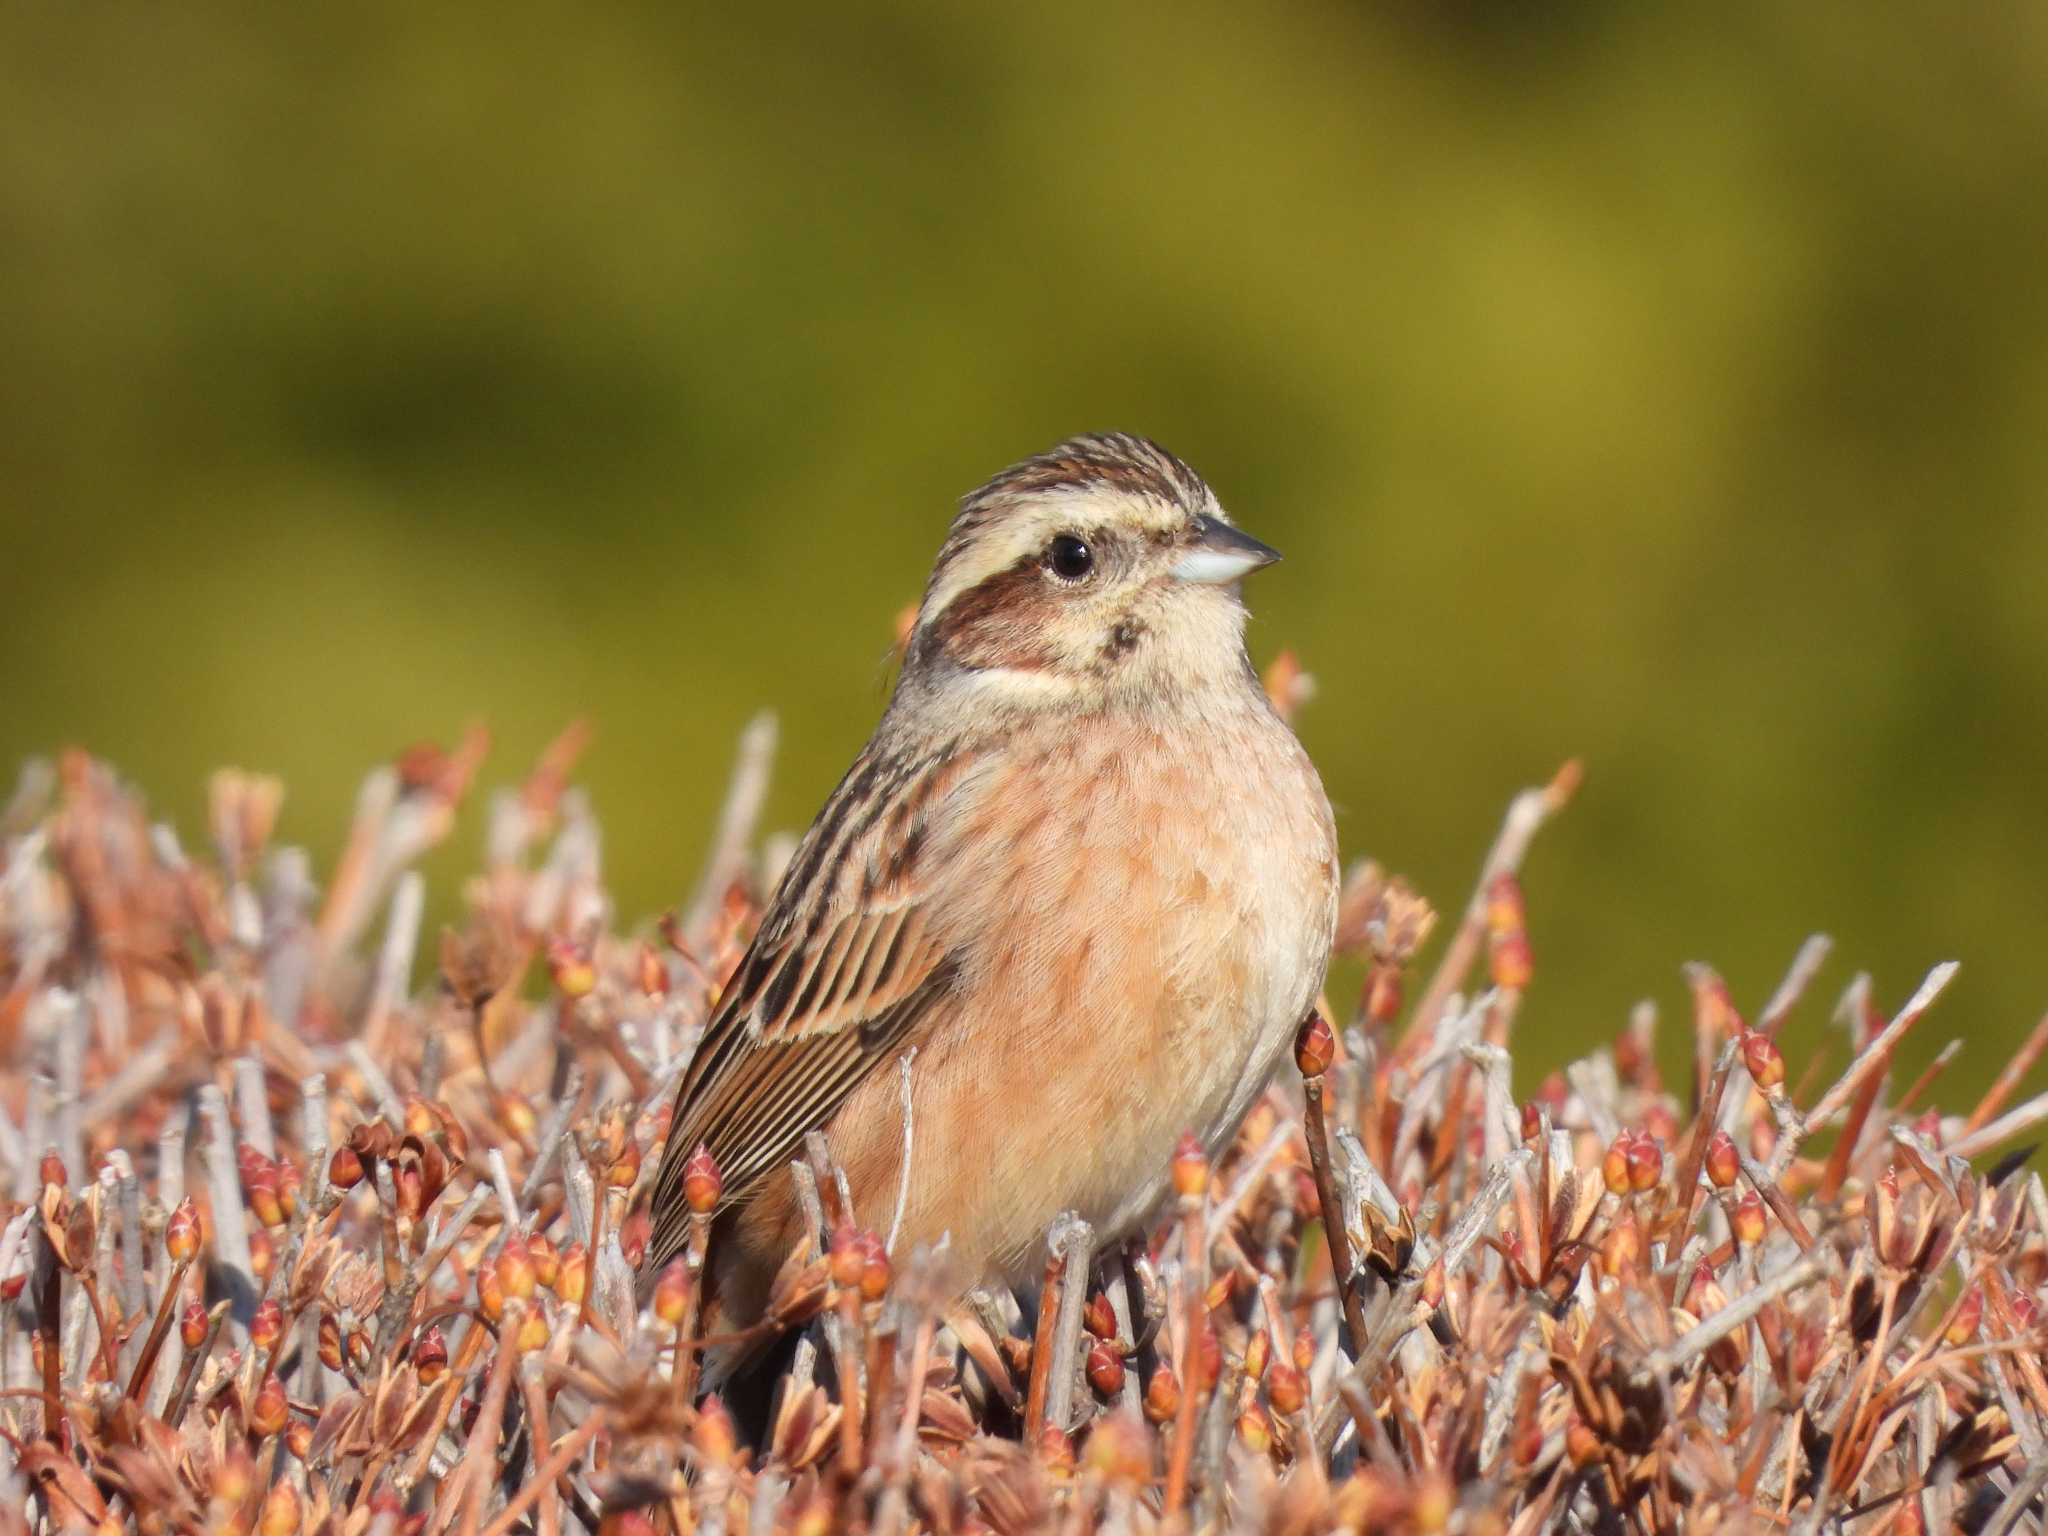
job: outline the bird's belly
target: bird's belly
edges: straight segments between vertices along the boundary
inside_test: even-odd
[[[1213,1149],[1233,1129],[1266,1080],[1320,986],[1334,917],[1335,862],[1326,809],[1313,776],[1279,784],[1254,815],[1226,804],[1205,805],[1200,765],[1178,761],[1136,773],[1147,794],[1125,793],[1116,818],[1062,828],[1020,797],[1013,828],[985,828],[982,842],[1007,843],[1012,856],[987,871],[990,890],[1007,904],[1001,921],[982,928],[1006,937],[967,956],[953,1007],[919,1048],[904,1231],[910,1241],[948,1236],[965,1267],[1017,1276],[1042,1260],[1040,1234],[1061,1210],[1075,1210],[1107,1237],[1130,1231],[1158,1204],[1178,1137],[1191,1130]],[[871,1170],[861,1217],[883,1227],[901,1178],[902,1116],[898,1073],[874,1073],[846,1104],[834,1137]],[[1171,829],[1208,828],[1200,838]]]

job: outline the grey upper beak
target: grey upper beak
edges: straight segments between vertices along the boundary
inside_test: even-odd
[[[1197,537],[1172,568],[1171,574],[1178,579],[1204,584],[1227,584],[1280,559],[1279,552],[1228,523],[1205,516],[1196,520]]]

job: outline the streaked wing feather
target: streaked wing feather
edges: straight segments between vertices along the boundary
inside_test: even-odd
[[[724,1206],[744,1204],[794,1153],[805,1132],[824,1123],[859,1082],[910,1037],[950,989],[945,949],[930,936],[927,875],[917,856],[928,844],[926,817],[958,780],[964,761],[950,748],[904,763],[878,756],[871,746],[843,781],[794,857],[751,947],[717,1005],[679,1090],[667,1151],[652,1194],[657,1226],[649,1256],[654,1269],[680,1248],[688,1224],[679,1191],[682,1163],[699,1144],[708,1146],[721,1168]]]

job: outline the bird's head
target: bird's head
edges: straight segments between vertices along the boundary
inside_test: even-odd
[[[972,679],[974,686],[1009,702],[1086,705],[1116,697],[1157,695],[1241,682],[1247,671],[1239,580],[1280,556],[1233,526],[1207,485],[1181,460],[1147,439],[1121,434],[1078,436],[1004,471],[965,498],[935,565],[910,638],[905,677]]]

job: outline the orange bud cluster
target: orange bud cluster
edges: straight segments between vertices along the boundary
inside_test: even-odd
[[[1963,1295],[1944,1331],[1944,1340],[1951,1345],[1959,1347],[1968,1344],[1975,1336],[1981,1323],[1984,1309],[1983,1291],[1980,1286],[1972,1285]]]
[[[1298,1030],[1295,1043],[1295,1063],[1302,1076],[1307,1079],[1321,1078],[1329,1069],[1335,1057],[1335,1038],[1330,1026],[1318,1009],[1311,1013]]]
[[[1664,1149],[1657,1139],[1645,1133],[1622,1130],[1608,1147],[1602,1159],[1602,1180],[1610,1194],[1644,1193],[1656,1187],[1661,1180],[1664,1166]]]
[[[715,1211],[723,1194],[722,1174],[707,1145],[700,1143],[685,1162],[682,1175],[685,1203],[695,1215],[710,1215]]]
[[[296,1536],[302,1519],[301,1499],[290,1481],[281,1481],[273,1485],[265,1497],[258,1528],[261,1536]]]
[[[1086,1374],[1092,1388],[1105,1400],[1115,1398],[1123,1389],[1126,1373],[1123,1357],[1111,1341],[1098,1338],[1090,1347],[1086,1359]]]
[[[338,1190],[349,1190],[360,1184],[366,1174],[366,1170],[358,1153],[348,1144],[335,1149],[329,1160],[328,1182]]]
[[[265,1227],[283,1226],[287,1218],[284,1193],[277,1165],[248,1143],[243,1143],[237,1149],[237,1162],[245,1199],[251,1211]]]
[[[553,1288],[560,1301],[569,1306],[581,1305],[587,1290],[589,1265],[587,1250],[581,1242],[573,1241],[560,1251]]]
[[[598,979],[597,971],[589,955],[563,937],[549,940],[546,950],[546,961],[553,985],[563,997],[572,1001],[588,996],[595,990]]]
[[[422,1331],[412,1350],[412,1360],[422,1385],[430,1386],[440,1379],[447,1369],[449,1356],[445,1337],[439,1326],[433,1325]]]
[[[1106,1294],[1097,1292],[1089,1297],[1083,1312],[1083,1323],[1086,1330],[1092,1337],[1101,1340],[1113,1339],[1116,1335],[1117,1325],[1114,1308]]]
[[[247,1417],[250,1430],[256,1435],[266,1436],[278,1433],[284,1429],[289,1415],[289,1404],[282,1382],[274,1373],[265,1376],[258,1390],[250,1402]]]
[[[1719,1189],[1728,1189],[1734,1185],[1741,1171],[1740,1155],[1730,1135],[1724,1130],[1716,1130],[1710,1139],[1704,1161],[1705,1169],[1712,1184]]]
[[[257,1308],[249,1324],[250,1342],[256,1348],[267,1352],[276,1349],[283,1335],[283,1312],[280,1304],[274,1297],[263,1301]]]
[[[1757,1031],[1744,1031],[1740,1037],[1740,1052],[1746,1069],[1758,1088],[1767,1092],[1782,1085],[1786,1077],[1786,1067],[1782,1053],[1774,1042],[1767,1036]]]
[[[1273,1408],[1279,1413],[1290,1415],[1300,1412],[1307,1402],[1307,1380],[1303,1371],[1290,1362],[1276,1360],[1267,1374],[1267,1393]]]
[[[1171,1423],[1179,1411],[1182,1394],[1179,1379],[1170,1366],[1162,1364],[1154,1372],[1144,1392],[1143,1409],[1146,1418],[1155,1425]]]
[[[1262,1456],[1270,1454],[1274,1440],[1272,1423],[1261,1403],[1253,1398],[1239,1413],[1237,1428],[1240,1440],[1253,1455]]]
[[[1382,961],[1373,966],[1365,983],[1362,1010],[1365,1019],[1376,1029],[1384,1028],[1397,1018],[1403,1004],[1404,983],[1400,967]]]
[[[1505,991],[1525,991],[1533,975],[1533,958],[1526,927],[1526,905],[1519,882],[1512,872],[1503,871],[1489,884],[1486,899],[1486,925],[1488,934],[1491,980],[1495,986]]]
[[[1764,1202],[1753,1190],[1737,1202],[1730,1216],[1731,1230],[1736,1240],[1746,1246],[1753,1246],[1762,1242],[1766,1232],[1767,1224]]]
[[[273,1266],[275,1257],[274,1243],[267,1230],[260,1229],[250,1232],[248,1238],[251,1272],[259,1282],[267,1282]]]
[[[559,1273],[559,1256],[552,1242],[543,1233],[535,1232],[526,1237],[527,1258],[532,1267],[536,1283],[543,1287],[552,1288]]]
[[[687,1261],[678,1258],[663,1269],[652,1292],[651,1305],[655,1317],[670,1329],[681,1328],[686,1317],[692,1286]]]
[[[1206,1193],[1210,1173],[1209,1162],[1200,1142],[1192,1132],[1184,1132],[1180,1139],[1172,1162],[1172,1182],[1176,1193],[1183,1199],[1198,1199]]]
[[[166,1224],[164,1237],[167,1255],[176,1263],[188,1263],[196,1257],[200,1248],[200,1223],[192,1200],[188,1195],[173,1211]]]

